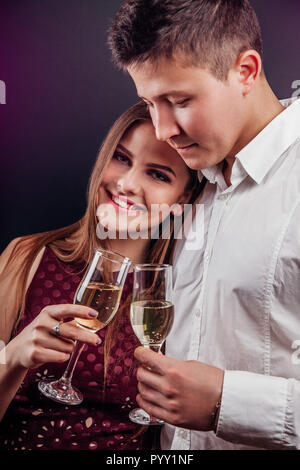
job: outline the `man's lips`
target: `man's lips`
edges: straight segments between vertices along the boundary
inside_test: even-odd
[[[170,139],[168,142],[170,146],[174,148],[175,150],[179,152],[191,149],[192,148],[197,145],[194,141],[194,143],[187,144],[183,143],[179,143],[175,142]]]
[[[177,145],[173,147],[179,154],[183,154],[183,155],[187,153],[195,147],[198,145],[195,143],[194,143],[187,146],[179,146]]]

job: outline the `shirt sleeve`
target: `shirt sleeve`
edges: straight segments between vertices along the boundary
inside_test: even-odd
[[[254,446],[267,449],[300,449],[300,382],[294,379],[288,379],[240,371],[225,371],[221,406],[217,430],[217,436],[223,439],[234,443]]]

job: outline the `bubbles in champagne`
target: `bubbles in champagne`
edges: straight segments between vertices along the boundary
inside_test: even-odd
[[[158,300],[148,300],[146,301],[136,301],[131,304],[131,321],[134,332],[140,341],[142,345],[151,347],[152,346],[161,346],[172,328],[174,317],[174,307],[171,302]]]
[[[85,328],[93,331],[97,331],[107,325],[111,321],[118,309],[122,291],[120,286],[98,282],[92,282],[82,291],[76,293],[74,303],[90,307],[98,312],[98,317],[94,319],[89,319],[75,318],[78,325]]]

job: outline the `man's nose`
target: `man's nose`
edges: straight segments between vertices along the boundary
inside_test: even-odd
[[[167,109],[156,109],[152,114],[152,118],[155,129],[156,137],[159,141],[167,141],[173,137],[180,135],[181,131],[179,126],[176,121],[171,111]]]

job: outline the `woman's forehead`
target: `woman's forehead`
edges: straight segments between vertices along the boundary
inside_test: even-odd
[[[151,121],[147,120],[148,121],[140,121],[134,124],[126,133],[120,141],[120,144],[128,150],[132,154],[133,158],[150,159],[163,161],[173,167],[186,168],[186,165],[180,156],[168,143],[157,140],[154,127]]]

